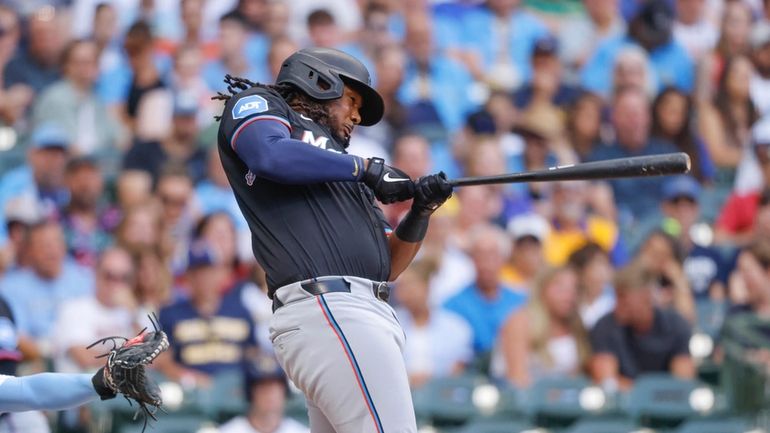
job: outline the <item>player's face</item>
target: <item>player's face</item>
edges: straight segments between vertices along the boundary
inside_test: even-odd
[[[330,102],[328,106],[330,127],[335,137],[341,140],[346,147],[349,142],[354,127],[361,122],[360,109],[363,102],[361,95],[356,91],[346,85],[342,97]]]

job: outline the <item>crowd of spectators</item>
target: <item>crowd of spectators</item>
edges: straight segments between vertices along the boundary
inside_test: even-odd
[[[463,187],[435,213],[419,256],[394,284],[393,305],[407,336],[405,356],[411,384],[418,388],[433,378],[477,371],[498,382],[524,388],[549,375],[586,375],[608,390],[628,390],[638,375],[661,370],[686,379],[697,375],[689,344],[702,302],[729,305],[729,314],[770,314],[770,0],[164,0],[133,2],[74,0],[0,1],[0,373],[94,370],[99,349],[84,349],[92,341],[107,335],[130,335],[148,325],[147,313],[157,312],[173,346],[157,363],[158,371],[187,387],[206,387],[220,371],[243,371],[249,393],[277,403],[256,403],[222,432],[277,431],[287,388],[275,368],[253,369],[273,351],[266,332],[271,311],[263,273],[251,254],[250,233],[231,192],[215,146],[221,102],[210,98],[225,89],[225,73],[271,84],[285,57],[303,46],[337,47],[356,56],[368,67],[385,102],[385,117],[377,126],[356,129],[348,151],[366,157],[380,156],[415,178],[442,169],[449,177],[491,175],[589,161],[681,151],[691,156],[692,172],[687,176]],[[404,203],[382,207],[394,226],[410,207]],[[59,423],[76,432],[87,416],[72,412]]]

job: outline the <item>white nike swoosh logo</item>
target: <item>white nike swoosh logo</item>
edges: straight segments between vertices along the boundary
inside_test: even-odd
[[[312,121],[312,119],[308,117],[307,117],[304,115],[300,114],[300,117],[303,119],[310,121]]]
[[[383,176],[383,180],[386,182],[399,182],[408,181],[411,179],[403,178],[391,178],[390,176],[390,172],[388,172]]]

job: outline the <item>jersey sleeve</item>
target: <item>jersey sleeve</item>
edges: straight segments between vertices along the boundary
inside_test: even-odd
[[[223,130],[225,137],[231,148],[234,148],[234,144],[240,132],[251,123],[259,121],[269,121],[278,122],[291,132],[290,109],[285,101],[275,91],[262,87],[254,87],[234,95],[225,106],[221,120],[224,124]]]
[[[97,399],[98,395],[91,384],[91,374],[40,373],[31,376],[17,377],[3,376],[0,380],[0,413],[35,410],[62,410],[77,407]]]

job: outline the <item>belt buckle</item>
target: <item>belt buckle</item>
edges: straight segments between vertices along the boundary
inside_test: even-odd
[[[387,303],[389,298],[390,288],[386,282],[375,282],[373,285],[373,289],[375,297]]]

